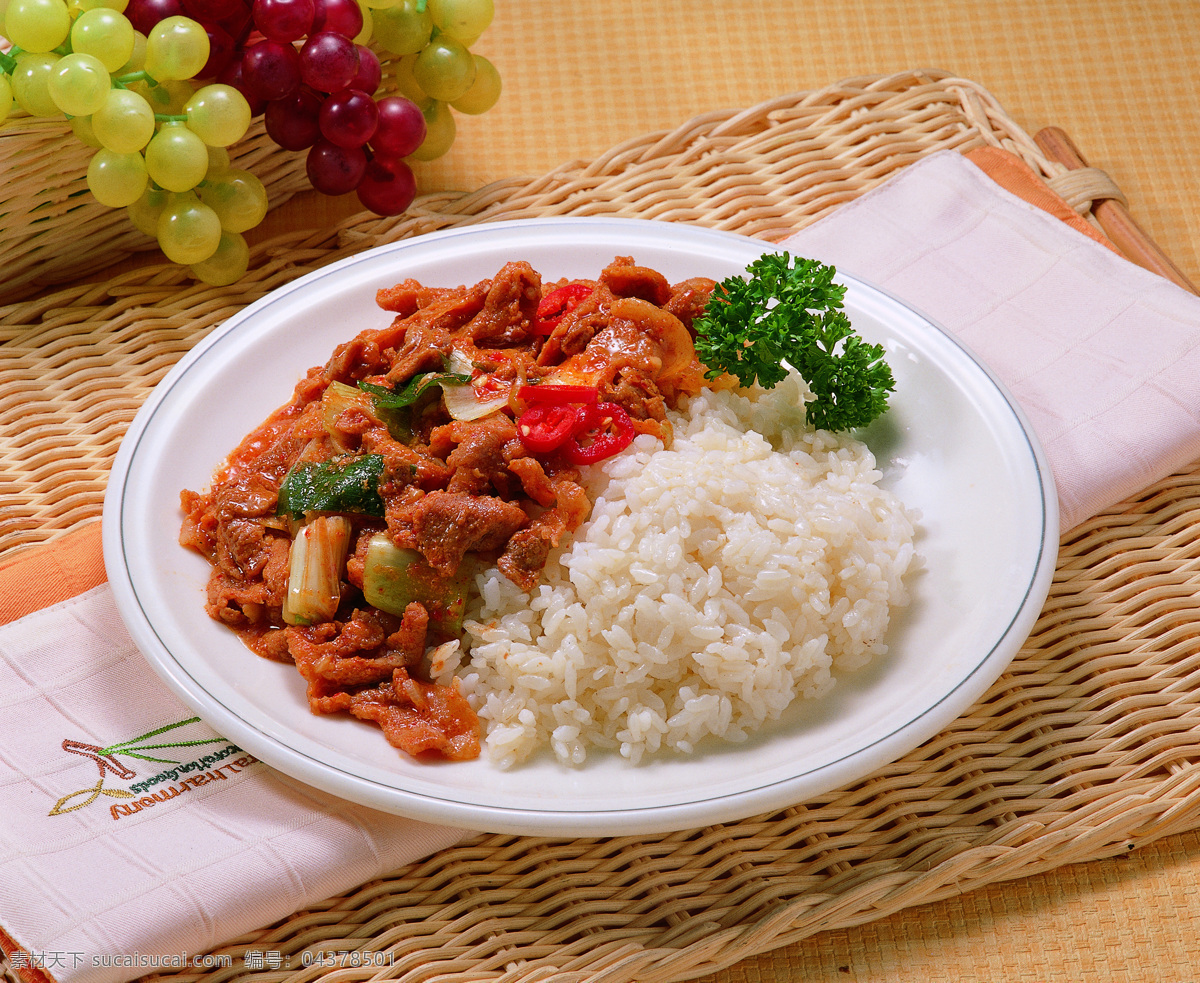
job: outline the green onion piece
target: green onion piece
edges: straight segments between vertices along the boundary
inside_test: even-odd
[[[397,547],[386,533],[378,533],[369,540],[363,572],[363,590],[365,599],[372,607],[400,616],[409,603],[420,602],[429,613],[431,633],[454,638],[460,633],[466,601],[472,578],[469,564],[462,564],[455,576],[445,577],[434,570],[417,551]]]
[[[290,554],[288,589],[283,608],[283,619],[288,625],[306,625],[332,620],[340,604],[340,586],[352,532],[351,523],[343,516],[318,516],[300,528],[293,540]]]

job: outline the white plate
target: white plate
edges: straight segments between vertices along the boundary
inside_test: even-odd
[[[889,634],[890,653],[863,672],[840,680],[833,695],[819,704],[801,703],[746,745],[708,746],[692,758],[667,755],[633,768],[615,756],[594,756],[577,771],[545,758],[504,773],[481,761],[447,764],[420,763],[389,747],[374,724],[310,714],[296,669],[253,656],[233,634],[204,615],[205,559],[178,546],[180,490],[207,488],[213,470],[252,427],[285,401],[307,368],[324,363],[337,343],[392,318],[374,304],[375,289],[412,277],[429,285],[453,286],[489,278],[509,259],[526,259],[547,278],[593,277],[616,255],[630,255],[675,281],[700,274],[720,279],[740,272],[769,246],[757,240],[670,223],[607,219],[560,219],[493,224],[422,236],[351,257],[275,291],[214,330],[171,371],[138,413],[117,455],[104,508],[104,558],[119,610],[137,646],[171,689],[218,731],[282,772],[335,795],[385,811],[473,829],[546,835],[595,835],[651,833],[729,821],[792,804],[859,779],[904,754],[951,723],[1000,675],[1030,631],[1048,591],[1057,549],[1057,501],[1046,462],[1024,418],[998,382],[951,336],[887,294],[847,276],[846,310],[860,335],[884,345],[897,382],[890,410],[865,433],[891,488],[921,514],[918,547],[927,568],[912,580],[916,600]]]

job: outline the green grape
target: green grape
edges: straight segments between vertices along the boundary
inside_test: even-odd
[[[195,92],[195,88],[189,80],[167,80],[156,85],[148,82],[138,83],[137,91],[141,92],[158,115],[183,116],[183,108]]]
[[[158,188],[148,187],[144,193],[134,202],[129,205],[126,210],[131,223],[140,231],[153,238],[157,238],[157,225],[159,217],[171,198],[171,193]]]
[[[129,20],[122,14],[107,8],[101,7],[83,11],[75,21],[69,33],[73,52],[89,54],[99,58],[108,72],[117,72],[128,62],[134,52],[135,32]]]
[[[101,149],[104,145],[95,134],[92,117],[86,116],[71,117],[70,124],[74,136],[84,144],[95,149]]]
[[[394,8],[402,0],[359,0],[359,5],[374,10]]]
[[[456,124],[452,113],[447,105],[441,102],[434,102],[424,111],[427,127],[426,139],[411,156],[417,160],[428,161],[444,155],[450,148],[456,136]]]
[[[495,105],[501,93],[501,78],[495,66],[487,59],[478,55],[474,55],[476,67],[475,79],[470,88],[463,96],[451,102],[453,108],[466,114],[475,115],[485,113]]]
[[[196,75],[204,66],[210,54],[210,44],[206,30],[197,22],[185,16],[170,16],[159,22],[148,34],[145,67],[150,76],[159,81],[188,79]]]
[[[211,176],[199,190],[200,200],[216,212],[225,231],[240,233],[247,231],[259,225],[268,212],[268,195],[262,183],[252,172],[240,169],[229,169],[222,174]]]
[[[146,168],[152,180],[162,188],[176,192],[190,191],[205,177],[209,161],[207,149],[202,139],[180,122],[170,122],[163,125],[145,147]]]
[[[72,6],[81,11],[104,8],[113,10],[119,13],[123,13],[126,9],[128,5],[128,0],[72,0]]]
[[[174,262],[184,265],[199,263],[211,257],[219,245],[222,232],[219,219],[212,209],[202,203],[194,193],[173,195],[160,214],[156,228],[159,245],[165,255]]]
[[[98,202],[110,207],[126,207],[139,199],[148,186],[147,170],[142,156],[137,153],[119,153],[106,149],[100,149],[92,158],[87,171],[87,185]]]
[[[142,150],[154,135],[156,127],[154,112],[143,96],[129,89],[111,89],[103,104],[92,116],[92,127],[97,138],[103,146],[118,152],[128,153]]]
[[[211,180],[230,168],[231,161],[229,153],[225,148],[207,145],[209,160],[208,169],[206,173],[206,180]]]
[[[395,80],[398,94],[409,99],[424,110],[429,106],[432,101],[430,97],[418,84],[413,74],[413,67],[418,56],[414,53],[403,57],[393,64],[392,73]]]
[[[139,31],[135,30],[132,52],[128,60],[113,74],[119,76],[144,71],[147,41],[146,36]]]
[[[11,84],[7,75],[0,73],[0,122],[2,122],[10,115],[14,102],[14,98]]]
[[[208,145],[226,147],[238,142],[245,134],[251,121],[251,110],[247,101],[240,91],[231,86],[223,84],[210,84],[199,89],[184,105],[183,111],[187,118],[187,126]]]
[[[50,95],[48,85],[53,68],[59,59],[58,55],[50,53],[39,53],[23,52],[16,57],[17,64],[12,73],[11,80],[13,95],[18,105],[29,114],[38,117],[57,116],[60,112]]]
[[[209,258],[191,265],[191,271],[200,281],[212,285],[222,286],[234,283],[244,275],[249,265],[249,248],[244,238],[238,233],[226,231],[221,233],[217,248]]]
[[[433,27],[432,14],[427,10],[417,11],[417,0],[401,0],[393,6],[375,11],[373,15],[373,35],[376,42],[389,52],[399,55],[417,54],[429,44]]]
[[[12,44],[26,52],[45,53],[59,47],[67,39],[71,25],[70,13],[65,0],[11,0],[5,14],[5,35]]]
[[[428,7],[431,13],[435,27],[444,34],[456,39],[469,46],[475,42],[490,25],[494,15],[494,7],[493,0],[428,0]]]
[[[443,35],[436,38],[418,54],[412,69],[414,78],[422,90],[435,100],[449,102],[464,96],[473,82],[476,71],[474,57],[462,43],[450,37]]]
[[[102,62],[91,54],[73,53],[64,56],[56,63],[48,79],[48,90],[51,97],[60,110],[70,116],[86,116],[96,112],[103,104],[112,87],[109,72]]]

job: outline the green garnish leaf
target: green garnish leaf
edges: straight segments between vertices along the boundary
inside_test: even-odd
[[[729,372],[745,387],[756,382],[769,390],[785,378],[789,364],[805,378],[815,398],[806,405],[806,418],[812,427],[834,431],[866,426],[887,409],[887,399],[895,384],[881,345],[867,343],[854,331],[843,308],[845,286],[834,283],[835,268],[815,260],[792,256],[784,252],[765,254],[747,266],[748,279],[736,275],[721,282],[713,292],[704,313],[694,321],[696,351],[710,379]]]
[[[429,387],[445,383],[454,384],[462,384],[471,382],[471,375],[452,372],[426,373],[415,377],[408,382],[403,389],[396,391],[375,384],[359,381],[359,387],[371,395],[376,406],[382,409],[400,409],[412,406]]]
[[[308,512],[364,514],[377,517],[384,516],[384,505],[377,489],[384,469],[384,458],[377,454],[332,458],[323,462],[299,462],[288,473],[281,486],[278,499],[277,513],[300,519]]]

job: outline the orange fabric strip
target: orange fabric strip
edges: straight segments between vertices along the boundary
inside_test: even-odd
[[[0,558],[0,624],[5,624],[32,612],[66,600],[101,584],[107,579],[103,561],[101,541],[101,522],[93,521],[38,547],[18,551],[10,558]]]

